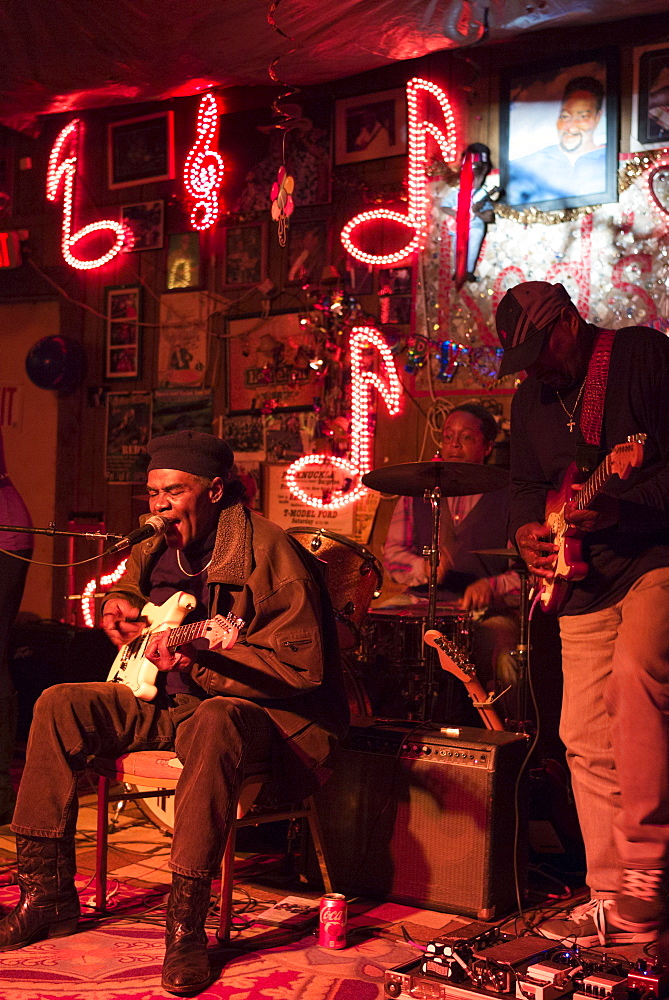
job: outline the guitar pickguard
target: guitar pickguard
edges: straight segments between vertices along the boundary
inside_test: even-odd
[[[158,606],[148,602],[142,610],[142,617],[146,618],[149,624],[142,634],[121,648],[111,667],[107,680],[111,682],[122,683],[129,687],[139,700],[152,701],[157,692],[156,682],[158,670],[156,666],[144,657],[144,653],[150,637],[155,632],[177,627],[188,613],[197,605],[193,596],[179,590],[162,605]]]

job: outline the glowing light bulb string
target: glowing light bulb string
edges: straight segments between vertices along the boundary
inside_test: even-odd
[[[374,410],[371,393],[374,389],[384,402],[389,414],[394,415],[400,410],[401,385],[390,350],[382,334],[372,326],[353,326],[350,340],[351,368],[351,422],[350,457],[346,459],[331,455],[315,454],[304,456],[291,464],[285,472],[285,482],[290,494],[306,505],[323,510],[336,510],[364,497],[368,492],[361,479],[372,468],[373,442],[372,426]],[[328,489],[319,497],[307,491],[299,477],[306,472],[308,466],[319,466],[336,470],[345,477],[344,487]],[[378,354],[380,374],[369,368],[363,357],[370,349]]]
[[[186,158],[183,175],[184,185],[192,200],[190,223],[194,229],[201,231],[211,228],[217,220],[219,213],[219,191],[223,180],[224,164],[222,157],[215,149],[218,130],[219,109],[215,95],[208,93],[203,96],[199,107],[196,126],[197,138]]]
[[[448,98],[442,89],[435,83],[416,77],[408,81],[406,88],[408,124],[408,210],[406,214],[383,208],[360,213],[346,224],[341,233],[341,241],[348,253],[362,263],[380,266],[398,264],[423,247],[426,238],[428,209],[427,174],[428,165],[427,150],[428,135],[436,143],[444,160],[448,162],[455,160],[457,143],[455,119]],[[368,253],[359,243],[360,236],[371,224],[379,222],[404,227],[409,231],[404,244],[396,251],[386,254]],[[428,99],[439,108],[444,127],[427,120]]]
[[[74,269],[85,271],[102,267],[111,260],[123,249],[132,247],[134,238],[129,228],[122,224],[109,219],[89,224],[74,232],[74,220],[75,184],[78,173],[80,128],[80,119],[73,119],[61,131],[55,141],[50,153],[47,171],[46,188],[46,199],[53,202],[62,199],[62,222],[61,247],[63,258]],[[74,248],[91,235],[107,233],[114,240],[107,252],[96,258],[89,259],[75,255]]]

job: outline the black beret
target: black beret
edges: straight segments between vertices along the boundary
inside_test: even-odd
[[[210,434],[191,430],[184,430],[171,434],[151,439],[146,448],[150,458],[147,471],[158,469],[172,469],[207,478],[224,477],[234,463],[234,453],[225,441]]]

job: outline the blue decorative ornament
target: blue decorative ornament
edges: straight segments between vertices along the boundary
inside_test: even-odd
[[[470,353],[468,348],[449,340],[444,340],[439,346],[436,357],[440,367],[436,377],[439,381],[450,383],[452,380],[459,365],[468,362]]]
[[[405,364],[405,371],[409,374],[414,374],[425,364],[427,357],[428,342],[423,336],[418,336],[409,340],[408,349],[407,360]]]
[[[41,388],[67,393],[71,392],[80,384],[85,372],[85,353],[80,343],[69,337],[54,335],[43,338],[35,343],[26,356],[25,365],[28,376],[35,385]]]

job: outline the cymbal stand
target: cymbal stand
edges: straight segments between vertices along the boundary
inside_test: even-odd
[[[529,572],[524,561],[520,560],[511,567],[518,572],[520,579],[519,624],[519,640],[515,650],[510,651],[515,662],[517,675],[515,698],[515,718],[511,724],[515,731],[525,733],[531,725],[528,716],[528,697],[529,689],[528,666],[529,608]]]
[[[439,539],[441,500],[441,490],[439,486],[435,486],[424,492],[424,499],[430,503],[432,514],[432,531],[431,548],[429,552],[424,549],[424,555],[429,555],[430,563],[430,573],[428,583],[428,606],[426,624],[426,630],[435,628],[436,617],[437,593],[438,586],[437,579],[440,549]],[[433,647],[428,646],[426,652],[423,697],[422,702],[422,721],[432,721],[435,700],[437,692],[435,683],[436,651]]]

